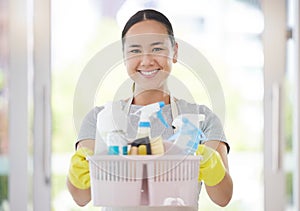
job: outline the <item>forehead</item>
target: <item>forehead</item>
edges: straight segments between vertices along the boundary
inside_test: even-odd
[[[163,34],[167,35],[168,33],[167,28],[161,23],[157,21],[153,20],[146,20],[137,23],[130,27],[130,28],[127,32],[125,37],[133,36],[137,35],[146,34]]]
[[[139,34],[130,36],[126,36],[124,41],[125,47],[134,47],[142,46],[161,45],[170,45],[170,40],[168,35],[166,34],[156,34],[152,33],[154,34]]]

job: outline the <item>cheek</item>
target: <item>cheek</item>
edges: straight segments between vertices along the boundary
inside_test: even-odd
[[[172,63],[172,58],[171,58],[167,56],[162,56],[157,59],[157,60],[160,64],[166,71],[171,69],[173,62]]]
[[[128,74],[133,73],[135,72],[138,62],[136,58],[130,58],[126,60],[125,59],[125,64]]]

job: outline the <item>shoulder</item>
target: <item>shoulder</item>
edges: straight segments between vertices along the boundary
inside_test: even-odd
[[[214,128],[214,130],[221,130],[223,126],[219,118],[210,108],[205,105],[203,105],[195,103],[191,103],[181,99],[176,101],[177,104],[178,114],[201,114],[205,116],[204,121],[199,124],[204,128],[202,129]]]
[[[189,113],[200,114],[208,115],[212,113],[212,110],[208,107],[205,105],[198,104],[196,103],[192,103],[182,99],[178,99],[177,101],[176,99],[176,103],[178,110],[179,114]]]
[[[96,117],[98,113],[102,110],[103,110],[104,106],[96,106],[90,110],[87,115],[88,116],[92,116]]]
[[[96,121],[98,113],[103,110],[104,106],[96,106],[94,107],[86,113],[86,114],[83,119],[83,124],[85,123],[92,122]]]
[[[98,113],[99,113],[104,109],[105,105],[104,103],[104,105],[96,106],[93,108],[88,112],[87,116],[95,118],[97,118]],[[113,101],[113,103],[120,103],[122,111],[123,110],[124,110],[127,104],[128,103],[124,100],[120,100],[116,101]]]

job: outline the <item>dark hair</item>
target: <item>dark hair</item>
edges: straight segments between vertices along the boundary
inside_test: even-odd
[[[122,34],[122,44],[124,44],[124,38],[129,29],[135,24],[142,21],[147,20],[154,20],[163,24],[166,28],[171,41],[171,44],[174,45],[175,43],[174,35],[172,25],[166,16],[160,12],[157,11],[152,9],[147,9],[139,11],[132,16],[127,22],[123,29]]]

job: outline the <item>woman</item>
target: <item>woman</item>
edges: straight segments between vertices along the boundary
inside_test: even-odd
[[[201,105],[191,104],[183,100],[177,100],[170,95],[167,84],[167,80],[172,68],[172,64],[177,62],[178,48],[179,47],[174,38],[173,31],[171,24],[165,16],[159,12],[154,10],[143,10],[138,12],[129,19],[122,32],[122,37],[124,60],[128,74],[134,82],[134,93],[131,99],[122,101],[125,112],[132,113],[143,106],[160,101],[164,101],[165,105],[163,112],[169,124],[171,124],[173,119],[179,114],[186,113],[204,114],[206,118],[200,126],[207,137],[207,141],[198,148],[197,153],[202,155],[204,159],[201,163],[200,178],[204,183],[208,194],[212,201],[221,206],[225,206],[231,201],[233,185],[228,169],[227,153],[229,152],[229,146],[227,142],[219,119],[205,106]],[[70,192],[77,204],[84,207],[91,199],[91,193],[90,189],[88,163],[85,158],[87,153],[92,154],[95,144],[96,120],[97,113],[103,109],[103,107],[96,107],[87,115],[83,121],[76,146],[77,150],[72,158],[67,183]],[[161,135],[165,139],[171,136],[174,132],[172,128],[160,128],[153,132]],[[137,122],[133,120],[131,125],[136,126]],[[134,138],[136,131],[131,132]]]

